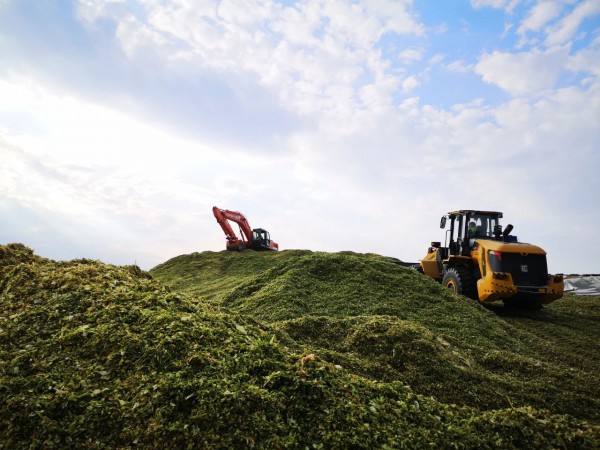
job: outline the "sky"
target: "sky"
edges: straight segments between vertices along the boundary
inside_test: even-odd
[[[22,242],[42,256],[58,260],[89,258],[115,264],[136,264],[147,270],[177,255],[225,248],[225,237],[212,214],[213,206],[245,213],[252,227],[266,228],[281,249],[370,252],[415,262],[424,256],[431,241],[445,241],[439,222],[441,215],[459,208],[504,211],[503,225],[511,223],[519,240],[541,246],[548,254],[549,270],[554,273],[599,273],[600,235],[600,0],[375,0],[353,1],[327,0],[0,0],[0,244]]]

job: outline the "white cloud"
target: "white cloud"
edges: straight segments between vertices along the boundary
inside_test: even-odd
[[[360,106],[361,92],[370,82],[364,80],[374,79],[373,84],[387,84],[390,77],[397,77],[398,86],[401,80],[373,46],[385,33],[423,35],[424,28],[410,11],[411,1],[396,1],[382,0],[351,3],[340,1],[308,1],[285,7],[276,2],[245,1],[241,3],[228,1],[193,4],[186,2],[167,4],[152,1],[143,3],[147,24],[132,16],[90,0],[86,0],[80,4],[80,14],[88,20],[109,15],[118,23],[118,36],[125,52],[131,57],[136,56],[135,49],[150,50],[152,46],[155,52],[172,64],[179,60],[187,66],[193,65],[211,70],[244,73],[257,76],[261,83],[274,91],[286,108],[308,114],[343,103],[350,107]],[[412,52],[411,58],[419,56]]]
[[[590,79],[589,82],[598,84],[600,80],[600,48],[588,48],[580,51],[570,57],[567,64],[567,68],[573,72],[587,72],[593,74],[595,78]]]
[[[409,76],[403,81],[402,85],[404,92],[408,92],[416,88],[420,85],[419,81],[414,77],[413,76]]]
[[[466,62],[462,60],[457,60],[450,63],[445,66],[450,72],[457,73],[468,73],[472,71],[473,69],[473,65]]]
[[[484,52],[475,67],[475,71],[487,82],[498,86],[507,92],[515,96],[528,95],[553,87],[563,68],[568,55],[568,48],[563,47],[550,49],[544,52],[535,49],[528,52],[515,53],[495,51],[490,54]]]
[[[21,122],[8,125],[16,131],[11,133],[11,142],[34,155],[50,154],[67,164],[78,165],[100,165],[108,167],[137,167],[146,170],[165,170],[165,164],[156,158],[169,159],[164,150],[176,148],[179,156],[201,151],[208,152],[207,147],[199,147],[184,140],[173,137],[150,125],[142,123],[110,108],[83,101],[76,97],[55,94],[50,89],[26,79],[8,81],[0,79],[0,97],[4,99],[0,107],[0,114],[21,111],[18,117]],[[19,129],[32,126],[29,124],[44,124],[36,133],[20,134]]]
[[[409,63],[422,60],[424,52],[424,49],[409,48],[402,51],[398,54],[398,59],[405,62]]]
[[[127,0],[76,0],[75,11],[78,17],[85,22],[92,23],[100,19],[111,17],[117,17],[125,12],[127,10],[123,6]]]
[[[587,0],[582,2],[578,2],[577,5],[570,14],[564,17],[557,23],[549,28],[547,32],[546,45],[549,46],[563,45],[576,34],[582,22],[588,17],[596,15],[600,13],[600,1],[596,0]]]
[[[122,43],[123,50],[130,58],[148,49],[153,50],[160,49],[169,43],[163,36],[142,23],[138,19],[131,15],[129,15],[122,20],[119,24],[116,31],[116,35]]]
[[[488,7],[496,9],[501,9],[507,12],[512,12],[517,5],[522,2],[519,0],[471,0],[471,5],[475,8],[481,8]]]
[[[559,16],[563,8],[563,0],[544,0],[542,1],[538,1],[529,11],[526,17],[518,28],[517,33],[521,35],[529,31],[539,31],[548,23]]]
[[[440,63],[445,59],[445,55],[441,53],[438,53],[431,57],[428,64],[432,65],[432,66]]]

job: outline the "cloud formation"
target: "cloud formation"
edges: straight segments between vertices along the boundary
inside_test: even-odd
[[[82,0],[71,3],[53,1],[34,3],[11,1],[0,4],[0,51],[8,57],[0,64],[0,211],[12,220],[0,234],[0,240],[24,240],[52,257],[95,257],[119,263],[137,262],[148,268],[178,254],[223,247],[223,238],[209,211],[213,205],[244,211],[253,225],[267,228],[283,248],[370,251],[412,260],[422,257],[429,241],[442,239],[436,225],[441,214],[456,208],[502,209],[525,238],[547,249],[554,271],[592,271],[589,260],[562,246],[565,231],[576,216],[579,229],[572,248],[582,248],[600,218],[592,193],[599,191],[597,145],[600,139],[596,118],[600,117],[600,39],[593,25],[598,18],[597,2],[537,1],[471,1],[459,16],[437,15],[410,1],[174,1],[116,1]]]
[[[542,52],[536,49],[531,51],[516,53],[495,51],[490,54],[484,53],[475,67],[475,71],[487,82],[494,84],[514,96],[525,96],[535,94],[541,91],[553,88],[564,69],[564,62],[568,57],[568,48],[562,48],[558,47]]]

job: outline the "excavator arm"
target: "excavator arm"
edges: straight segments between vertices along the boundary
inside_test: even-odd
[[[226,246],[227,250],[235,250],[239,251],[251,247],[252,234],[252,230],[245,216],[239,212],[227,210],[223,210],[215,206],[213,209],[213,213],[217,221],[223,230],[226,236],[227,242]],[[241,234],[241,239],[236,235],[228,221],[236,222],[239,226]]]

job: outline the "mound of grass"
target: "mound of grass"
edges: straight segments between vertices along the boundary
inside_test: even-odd
[[[401,380],[423,395],[433,396],[440,401],[488,409],[516,406],[533,406],[571,415],[598,423],[600,419],[600,389],[597,379],[599,365],[598,329],[600,314],[600,302],[577,314],[569,299],[562,300],[541,311],[523,311],[494,306],[490,310],[465,297],[453,295],[434,281],[383,257],[346,252],[337,254],[317,253],[294,254],[293,258],[283,258],[262,272],[253,269],[244,271],[237,285],[230,284],[226,294],[220,296],[222,305],[229,310],[251,317],[284,333],[298,349],[315,352],[324,358],[357,374],[379,381]],[[228,259],[252,258],[260,261],[264,256],[259,253],[229,255],[223,251],[222,256]],[[535,326],[522,322],[527,316],[541,325],[536,335]],[[185,272],[185,265],[180,265],[176,271]]]
[[[5,284],[11,278],[7,276],[8,272],[12,271],[16,265],[25,264],[46,263],[47,260],[34,254],[33,250],[21,244],[13,243],[5,246],[0,244],[0,276]]]
[[[235,288],[223,298],[222,305],[232,310],[249,315],[266,322],[275,322],[309,316],[348,317],[363,315],[388,315],[408,320],[426,321],[428,326],[463,338],[465,332],[455,333],[463,324],[468,325],[473,335],[499,342],[503,338],[510,340],[506,335],[506,328],[493,314],[462,297],[456,297],[434,281],[410,269],[402,267],[387,258],[371,255],[362,255],[346,252],[342,253],[313,253],[295,258],[291,258],[257,275]]]
[[[292,259],[311,252],[299,250],[288,250],[280,252],[256,252],[251,249],[240,253],[227,251],[219,252],[208,251],[179,256],[171,259],[151,269],[152,275],[171,288],[180,292],[201,297],[203,300],[218,304],[222,303],[222,298],[232,288],[285,260]]]
[[[21,245],[0,246],[0,442],[4,448],[365,448],[596,448],[600,443],[600,429],[572,417],[530,407],[482,411],[477,408],[445,404],[437,399],[417,394],[403,382],[362,377],[311,352],[299,352],[285,343],[272,328],[244,315],[225,311],[200,299],[172,291],[135,266],[117,267],[90,260],[55,262],[38,258]],[[368,349],[370,332],[386,334],[386,327],[364,322],[365,336],[354,336],[355,347]],[[424,331],[418,326],[395,332],[401,339],[411,340]],[[421,348],[440,351],[436,339],[427,333]]]

